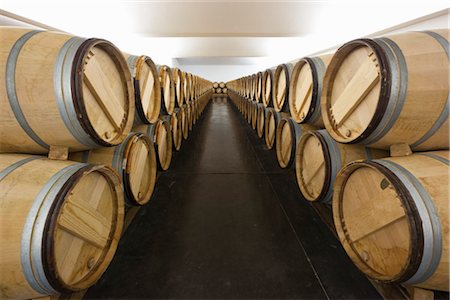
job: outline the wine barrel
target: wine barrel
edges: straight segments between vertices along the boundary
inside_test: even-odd
[[[161,116],[155,124],[147,125],[141,125],[133,127],[133,131],[146,134],[154,144],[155,150],[157,157],[156,161],[158,170],[162,171],[166,171],[170,166],[172,158],[172,150],[173,144],[172,137],[172,133],[170,129],[170,123],[166,120],[168,119]]]
[[[68,147],[72,151],[76,151],[119,144],[127,136],[133,124],[134,112],[133,86],[130,72],[123,56],[117,48],[109,42],[101,39],[87,39],[60,33],[13,27],[0,27],[0,36],[2,51],[0,55],[0,64],[3,68],[0,73],[0,102],[1,106],[0,129],[0,152],[47,153],[51,145]]]
[[[213,84],[213,88],[217,89],[218,87],[219,89],[219,83],[218,82],[214,82]]]
[[[162,92],[162,98],[163,100],[161,106],[161,114],[171,115],[175,107],[175,88],[171,68],[165,65],[161,66],[157,66]]]
[[[224,82],[220,82],[219,87],[223,89],[224,87],[225,89],[226,85]]]
[[[191,83],[191,74],[189,73],[184,73],[184,81],[183,85],[184,91],[185,101],[186,103],[190,103],[191,99],[190,89]]]
[[[281,113],[277,113],[273,108],[266,108],[265,129],[264,128],[265,134],[265,141],[266,145],[269,150],[272,149],[275,144],[276,136],[276,130],[279,122],[281,118]]]
[[[288,114],[284,114],[277,124],[276,131],[275,146],[277,159],[280,167],[283,168],[287,168],[291,167],[295,159],[296,148],[299,141],[302,135],[306,132],[317,128],[307,124],[297,124]]]
[[[251,125],[253,114],[253,101],[251,100],[247,100],[247,120],[249,125]]]
[[[334,139],[342,143],[359,143],[382,149],[388,149],[392,144],[407,143],[415,150],[448,149],[449,145],[449,58],[449,44],[448,39],[449,29],[421,32],[412,32],[386,37],[370,39],[358,39],[347,43],[337,50],[325,74],[322,99],[322,115],[324,124]]]
[[[135,106],[136,110],[135,119],[135,124],[146,124],[155,123],[159,115],[161,108],[161,89],[158,72],[154,63],[150,57],[144,55],[138,56],[131,55],[124,53],[126,59],[132,75],[134,84]]]
[[[115,172],[104,166],[97,166],[67,161],[50,160],[45,157],[15,154],[1,154],[0,159],[0,210],[0,254],[0,299],[28,299],[63,293],[68,293],[86,289],[94,284],[105,271],[114,255],[122,231],[124,215],[123,196],[120,181]]]
[[[265,107],[273,107],[272,96],[273,76],[275,72],[276,68],[271,68],[273,69],[268,69],[264,71],[262,82],[262,103],[263,103]]]
[[[222,89],[222,92],[225,94],[229,93],[228,92],[228,87],[227,89],[226,87]]]
[[[313,57],[304,57],[296,63],[293,69],[289,86],[289,108],[292,118],[298,123],[307,123],[319,128],[324,128],[324,126],[321,115],[320,104],[320,99],[322,91],[323,78],[327,67],[333,55],[331,54]]]
[[[272,94],[272,100],[273,106],[276,112],[284,112],[288,111],[289,107],[288,103],[289,91],[289,84],[292,71],[293,65],[289,63],[281,64],[276,68],[273,79]]]
[[[380,158],[390,156],[387,151],[373,149],[360,145],[352,145],[337,143],[329,134],[326,130],[315,130],[304,133],[297,145],[295,167],[298,186],[304,198],[309,201],[327,203],[331,202],[333,185],[337,174],[345,164],[356,160]]]
[[[193,127],[192,112],[192,108],[193,104],[191,101],[190,104],[187,105],[187,110],[186,110],[188,126],[189,131],[192,131]]]
[[[265,116],[265,110],[266,112],[264,105],[261,103],[260,102],[257,106],[257,134],[259,138],[263,138],[264,134]]]
[[[173,79],[175,88],[176,106],[177,107],[182,107],[184,103],[184,88],[183,83],[184,85],[183,75],[181,70],[177,68],[173,68]]]
[[[182,133],[184,140],[188,140],[187,139],[189,135],[189,128],[187,110],[187,106],[185,103],[180,110],[181,125]]]
[[[173,145],[175,150],[178,151],[180,150],[182,143],[183,137],[182,124],[181,113],[179,108],[176,108],[173,114],[170,119],[171,128],[172,134]]]
[[[252,115],[251,118],[251,126],[253,130],[256,130],[257,125],[258,111],[258,106],[257,102],[253,101],[251,104]]]
[[[256,75],[255,82],[256,86],[255,91],[255,99],[257,103],[262,102],[262,80],[263,74],[262,72],[258,72]]]
[[[106,165],[113,168],[119,175],[121,179],[125,197],[125,203],[130,206],[139,206],[144,205],[149,202],[153,192],[156,180],[156,171],[157,167],[155,149],[152,141],[146,134],[141,133],[132,132],[127,137],[119,146],[104,148],[87,151],[71,153],[69,159],[83,163],[98,164]]]
[[[333,202],[333,217],[340,240],[347,253],[359,269],[370,277],[383,282],[396,282],[428,289],[447,291],[449,290],[449,181],[449,151],[436,151],[378,160],[352,163],[344,167],[337,177],[334,187]]]

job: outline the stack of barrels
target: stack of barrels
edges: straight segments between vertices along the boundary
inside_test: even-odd
[[[419,32],[411,32],[384,37],[356,39],[341,46],[335,53],[312,57],[305,57],[293,63],[286,63],[259,73],[228,82],[229,96],[260,137],[264,137],[268,149],[276,148],[276,155],[281,168],[294,167],[299,188],[305,200],[321,203],[332,210],[337,234],[344,248],[357,267],[368,276],[378,281],[443,291],[449,291],[449,151],[449,29]]]
[[[158,164],[165,171],[170,163],[173,136],[187,138],[189,129],[204,109],[212,93],[211,82],[180,70],[155,65],[149,57],[124,54],[110,42],[96,38],[87,39],[61,33],[0,26],[2,40],[0,55],[2,70],[0,77],[1,112],[0,143],[0,225],[3,229],[0,233],[0,298],[31,298],[83,290],[94,284],[105,271],[114,255],[122,232],[126,208],[144,205],[150,200],[155,184]]]
[[[217,83],[219,82],[214,82],[213,85],[213,89],[215,93],[216,94],[221,95],[226,94],[228,93],[228,89],[226,85],[227,84],[223,82]]]

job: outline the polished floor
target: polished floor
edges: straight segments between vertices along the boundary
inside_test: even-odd
[[[169,171],[160,175],[153,198],[149,204],[141,209],[121,240],[116,255],[107,271],[97,284],[89,289],[84,298],[133,299],[139,298],[152,299],[377,299],[381,297],[369,282],[352,264],[336,239],[311,206],[300,198],[292,171],[279,169],[274,152],[265,150],[262,142],[245,122],[235,107],[224,99],[216,99],[207,108],[180,152],[176,154]]]

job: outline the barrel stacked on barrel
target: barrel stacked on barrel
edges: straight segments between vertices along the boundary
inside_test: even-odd
[[[223,94],[227,94],[228,93],[228,89],[226,85],[227,84],[223,82],[217,83],[219,82],[215,82],[214,81],[213,86],[214,93],[218,95],[219,96],[223,96]]]
[[[114,255],[123,228],[125,212],[131,207],[144,205],[152,198],[158,170],[167,170],[171,164],[172,148],[178,151],[213,94],[212,83],[200,77],[175,68],[155,65],[149,57],[124,54],[111,43],[100,39],[87,39],[60,33],[8,27],[0,27],[1,44],[0,60],[3,69],[0,76],[1,114],[0,123],[0,242],[0,298],[20,298],[25,299],[83,290],[95,283],[106,269]]]
[[[337,234],[345,250],[359,269],[371,278],[386,283],[395,283],[431,290],[449,291],[449,285],[449,113],[449,29],[420,32],[412,32],[384,37],[357,39],[344,44],[334,53],[302,59],[228,82],[229,96],[260,137],[264,136],[267,149],[275,148],[280,168],[294,167],[299,188],[304,199],[321,203],[332,211]]]

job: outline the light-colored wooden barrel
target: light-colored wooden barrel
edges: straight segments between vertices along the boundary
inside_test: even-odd
[[[183,86],[184,90],[185,102],[188,103],[191,101],[190,87],[191,85],[191,74],[189,73],[184,73],[184,81]]]
[[[222,92],[225,94],[229,93],[228,92],[228,87],[227,89],[226,87],[222,89]]]
[[[74,151],[119,144],[127,135],[131,129],[134,118],[134,99],[131,75],[123,55],[115,46],[105,40],[80,38],[61,33],[41,31],[12,27],[0,27],[1,50],[0,55],[1,70],[0,75],[0,152],[48,153],[50,146],[65,146]]]
[[[264,134],[266,146],[270,150],[274,147],[276,138],[276,130],[279,122],[281,118],[281,113],[277,113],[273,108],[266,108],[266,114],[264,130],[265,134]]]
[[[257,103],[262,102],[262,84],[263,74],[262,72],[258,72],[256,75],[255,82],[256,86],[255,91],[255,99]]]
[[[251,126],[253,130],[256,130],[257,125],[258,111],[258,103],[254,101],[251,104],[252,115],[251,118]]]
[[[158,64],[157,68],[159,73],[159,78],[161,86],[162,92],[161,91],[162,96],[161,113],[164,114],[171,115],[175,107],[175,88],[172,71],[169,66],[163,65],[159,66]]]
[[[442,30],[419,32],[413,32],[373,39],[360,39],[352,41],[339,48],[329,65],[324,80],[322,103],[322,112],[324,124],[335,140],[344,143],[360,143],[377,148],[388,149],[392,144],[407,143],[415,150],[448,149],[449,143],[449,75],[450,71],[449,54],[448,29]]]
[[[320,99],[322,91],[323,79],[327,67],[333,55],[331,53],[326,55],[311,57],[304,57],[296,63],[292,71],[289,89],[289,108],[292,118],[298,123],[307,123],[319,128],[324,128],[324,126],[321,115],[320,104]]]
[[[293,163],[295,159],[296,148],[299,141],[302,135],[306,132],[317,128],[307,124],[298,124],[287,114],[283,112],[282,116],[277,125],[276,131],[275,146],[277,159],[280,167],[283,168],[289,168]]]
[[[222,88],[217,88],[215,91],[216,93],[221,94],[223,92]]]
[[[428,289],[449,291],[449,168],[449,151],[438,151],[414,154],[410,156],[351,163],[342,170],[336,179],[333,198],[333,215],[337,232],[346,252],[361,271],[374,279],[386,282],[396,282]]]
[[[186,110],[188,126],[189,131],[192,131],[193,127],[192,114],[192,101],[191,103],[187,105]]]
[[[182,122],[181,113],[179,108],[176,108],[173,114],[170,119],[171,128],[172,134],[173,146],[176,151],[179,151],[181,147],[183,138]]]
[[[157,159],[156,159],[158,170],[162,171],[166,171],[170,166],[172,158],[172,149],[173,145],[172,134],[168,120],[167,116],[161,116],[155,124],[147,125],[141,125],[133,127],[133,131],[146,134],[154,144]]]
[[[189,126],[188,121],[187,106],[185,103],[180,110],[181,125],[182,135],[185,141],[187,139],[189,135]]]
[[[249,125],[251,125],[251,123],[253,115],[253,101],[251,100],[247,100],[247,120]]]
[[[273,74],[274,74],[276,68],[271,68],[273,69],[268,69],[264,71],[262,82],[262,103],[263,103],[265,107],[271,107],[273,106],[272,97]]]
[[[215,89],[219,88],[219,83],[218,82],[214,82],[213,84],[213,88]]]
[[[184,97],[185,99],[184,92],[184,80],[183,75],[181,70],[177,68],[172,68],[173,74],[173,78],[175,89],[176,107],[182,107],[184,103]]]
[[[123,195],[120,180],[110,168],[67,161],[49,160],[45,157],[14,154],[0,154],[0,161],[0,242],[0,299],[27,299],[62,293],[68,293],[88,288],[96,282],[107,268],[116,250],[122,229],[124,214]]]
[[[285,112],[289,110],[288,98],[289,96],[289,84],[292,71],[294,66],[289,63],[284,64],[280,64],[276,69],[274,73],[273,79],[272,92],[272,101],[275,111],[280,112]]]
[[[135,116],[135,124],[146,124],[155,123],[159,115],[161,108],[161,89],[158,72],[154,63],[150,57],[144,55],[140,56],[136,56],[123,53],[130,69],[133,79],[136,111]]]
[[[220,88],[225,88],[226,86],[227,85],[223,82],[220,82],[219,85]]]
[[[387,157],[390,154],[386,151],[373,149],[360,145],[352,145],[337,143],[329,134],[326,130],[312,130],[314,131],[305,132],[300,139],[297,146],[296,153],[295,168],[298,185],[303,196],[307,201],[328,203],[331,202],[333,184],[338,172],[348,163],[356,160],[371,159]]]
[[[144,133],[131,132],[128,136],[119,146],[104,148],[80,152],[71,153],[69,159],[83,163],[100,164],[108,166],[114,169],[119,175],[121,179],[125,197],[125,203],[130,206],[139,206],[144,205],[150,201],[155,186],[157,165],[155,151],[153,141]]]
[[[259,138],[263,138],[264,134],[265,119],[265,115],[266,111],[264,106],[262,103],[258,103],[257,108],[257,126],[256,124],[257,130],[257,134]]]

